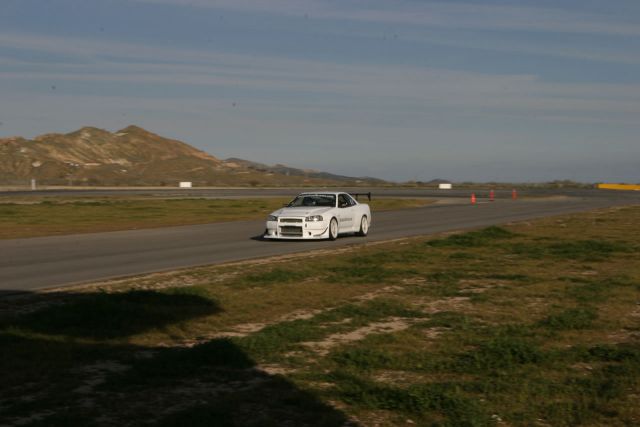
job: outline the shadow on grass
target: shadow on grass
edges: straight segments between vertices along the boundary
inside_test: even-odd
[[[341,426],[348,422],[346,416],[281,376],[270,374],[260,369],[250,355],[229,339],[214,339],[189,347],[150,347],[130,343],[133,336],[166,328],[178,329],[181,323],[219,314],[221,310],[219,304],[197,288],[182,288],[173,290],[86,294],[60,293],[33,297],[44,305],[38,310],[4,317],[0,322],[0,378],[0,425],[52,426],[133,425],[245,426],[284,425]],[[12,303],[2,300],[4,308]]]
[[[0,301],[8,301],[4,298],[11,298],[23,295],[29,295],[29,292],[21,290],[14,290],[8,289],[6,290],[0,290]]]
[[[468,232],[460,234],[455,234],[442,239],[433,240],[426,242],[427,246],[438,248],[448,247],[451,248],[464,248],[488,246],[494,242],[513,238],[517,236],[517,235],[503,228],[496,226],[492,226],[481,230]]]
[[[194,318],[212,315],[221,311],[213,300],[182,290],[177,292],[163,293],[152,291],[135,291],[111,294],[104,293],[79,295],[63,304],[50,306],[24,316],[14,325],[38,333],[71,337],[102,339],[125,337]]]

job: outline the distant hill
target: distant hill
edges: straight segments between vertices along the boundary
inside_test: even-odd
[[[136,126],[130,126],[113,133],[93,127],[85,127],[67,134],[47,133],[30,140],[20,137],[0,138],[0,184],[7,185],[25,184],[34,177],[41,185],[147,186],[177,185],[179,181],[191,181],[196,186],[215,186],[322,185],[357,185],[365,180],[314,171],[305,171],[281,165],[271,167],[244,160],[235,159],[221,160],[181,141],[165,138]],[[384,181],[366,179],[367,183]]]
[[[237,158],[230,158],[223,161],[227,164],[234,165],[240,165],[249,169],[261,172],[279,174],[294,177],[301,177],[342,182],[373,185],[381,185],[389,182],[380,179],[369,177],[352,177],[340,175],[309,169],[299,169],[280,164],[270,165]]]

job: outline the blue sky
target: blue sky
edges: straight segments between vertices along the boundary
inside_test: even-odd
[[[236,157],[351,175],[369,175],[398,181],[443,178],[455,180],[539,181],[558,180],[640,182],[640,2],[633,0],[440,1],[392,0],[1,0],[0,9],[0,136],[20,135],[30,137],[49,132],[69,132],[88,124],[113,131],[134,123],[161,135],[179,139],[221,158]]]

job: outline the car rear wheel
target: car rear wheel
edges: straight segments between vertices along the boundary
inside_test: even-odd
[[[329,229],[329,240],[336,240],[336,239],[338,235],[338,223],[336,219],[332,218],[330,222]]]
[[[360,228],[357,234],[364,237],[368,234],[369,226],[368,219],[366,216],[362,216],[360,224]]]

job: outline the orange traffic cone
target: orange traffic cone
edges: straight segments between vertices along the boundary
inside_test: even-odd
[[[517,193],[516,189],[513,189],[512,192],[512,199],[515,200],[517,199]]]
[[[490,191],[489,195],[489,199],[492,203],[495,199],[495,193],[493,189],[491,190]]]
[[[472,193],[471,196],[471,204],[474,205],[476,204],[476,197],[475,193]]]

